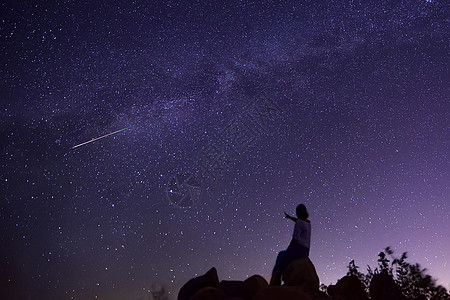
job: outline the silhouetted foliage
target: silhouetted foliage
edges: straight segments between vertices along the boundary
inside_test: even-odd
[[[352,259],[348,266],[348,270],[349,270],[346,275],[349,276],[355,276],[364,284],[366,291],[367,292],[368,292],[368,288],[371,278],[374,275],[370,273],[366,275],[367,274],[364,274],[358,270],[359,268]]]
[[[411,264],[406,261],[407,257],[407,253],[405,252],[398,258],[394,257],[392,249],[388,247],[378,254],[378,266],[373,271],[368,265],[367,274],[360,272],[353,259],[350,263],[349,262],[347,275],[355,275],[365,286],[368,292],[370,282],[374,274],[386,274],[392,277],[397,285],[398,285],[403,295],[409,299],[446,300],[450,300],[450,295],[446,289],[440,285],[436,285],[436,281],[430,275],[426,274],[426,269],[422,269],[419,264]]]

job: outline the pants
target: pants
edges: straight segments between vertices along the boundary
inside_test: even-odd
[[[276,285],[281,285],[281,277],[283,273],[289,264],[290,263],[302,257],[309,257],[309,249],[299,244],[295,243],[291,243],[287,249],[283,251],[279,252],[276,261],[273,271],[272,275],[271,284]]]

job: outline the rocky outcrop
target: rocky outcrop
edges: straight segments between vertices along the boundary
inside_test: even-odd
[[[285,286],[293,286],[301,288],[303,292],[307,294],[312,297],[316,296],[319,290],[320,281],[315,268],[311,260],[307,257],[303,257],[290,263],[286,269],[283,274],[283,280]]]
[[[314,300],[310,296],[303,291],[300,287],[290,286],[268,286],[255,295],[251,300],[277,300],[284,299],[288,300],[292,299],[299,300]]]
[[[223,280],[219,282],[217,271],[214,267],[205,274],[190,280],[180,289],[178,300],[277,300],[284,299],[311,300],[328,299],[326,295],[319,292],[319,280],[314,266],[310,259],[306,257],[290,263],[283,275],[283,279],[285,283],[283,286],[269,286],[266,280],[261,275],[254,275],[243,281],[237,281]]]
[[[235,299],[250,300],[254,297],[256,293],[268,286],[267,281],[262,277],[258,275],[254,275],[243,281],[230,281],[224,280],[220,282],[220,285],[225,294],[227,298],[225,299]]]
[[[266,280],[259,275],[254,275],[243,281],[231,280],[224,280],[220,281],[215,268],[210,269],[206,274],[199,276],[188,281],[180,290],[178,296],[178,300],[288,300],[292,299],[299,300],[369,300],[364,285],[356,276],[346,276],[342,278],[334,285],[329,286],[326,293],[319,291],[319,279],[314,265],[308,257],[304,257],[289,264],[282,276],[284,283],[282,286],[269,286]],[[391,276],[387,274],[375,274],[372,279],[370,285],[370,295],[372,300],[406,300]]]
[[[290,263],[282,275],[284,286],[270,286],[264,278],[259,275],[254,275],[243,281],[231,280],[224,280],[220,281],[216,269],[212,268],[205,274],[189,280],[179,291],[178,300],[288,300],[292,299],[299,300],[369,300],[368,291],[372,300],[415,300],[438,299],[450,299],[446,290],[442,287],[428,286],[428,290],[418,293],[414,289],[407,290],[398,286],[392,274],[385,271],[369,273],[370,277],[358,272],[348,272],[357,275],[344,276],[334,285],[328,286],[326,293],[319,289],[319,279],[314,265],[307,256]],[[370,285],[362,282],[359,278],[371,278]],[[158,292],[160,288],[152,288],[152,292]],[[407,299],[404,294],[414,294]],[[423,278],[430,280],[429,276]],[[422,282],[420,288],[424,287]],[[353,269],[357,268],[353,264]]]
[[[337,285],[330,285],[327,290],[328,295],[332,296],[332,299],[353,300],[368,300],[368,297],[365,291],[365,287],[363,283],[355,276],[346,276],[337,281]]]
[[[205,274],[201,276],[194,278],[190,279],[180,290],[178,294],[178,300],[191,300],[193,296],[200,297],[197,294],[201,289],[206,288],[215,288],[220,290],[219,279],[218,280],[217,270],[213,267]],[[196,299],[202,299],[201,297]]]
[[[204,287],[196,292],[190,299],[191,300],[225,300],[226,298],[224,291],[222,289],[214,287]]]

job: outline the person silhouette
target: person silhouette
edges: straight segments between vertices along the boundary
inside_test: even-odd
[[[305,205],[303,204],[299,204],[296,209],[296,214],[297,218],[291,216],[284,211],[285,217],[295,222],[294,230],[291,242],[286,250],[279,252],[275,264],[270,282],[270,285],[281,285],[281,278],[284,271],[291,262],[302,257],[308,257],[310,250],[311,228],[311,221],[308,219],[309,215]]]

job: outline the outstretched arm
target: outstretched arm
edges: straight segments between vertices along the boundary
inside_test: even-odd
[[[295,222],[299,219],[294,217],[293,217],[288,214],[285,212],[284,211],[285,217],[285,218],[289,219]]]

